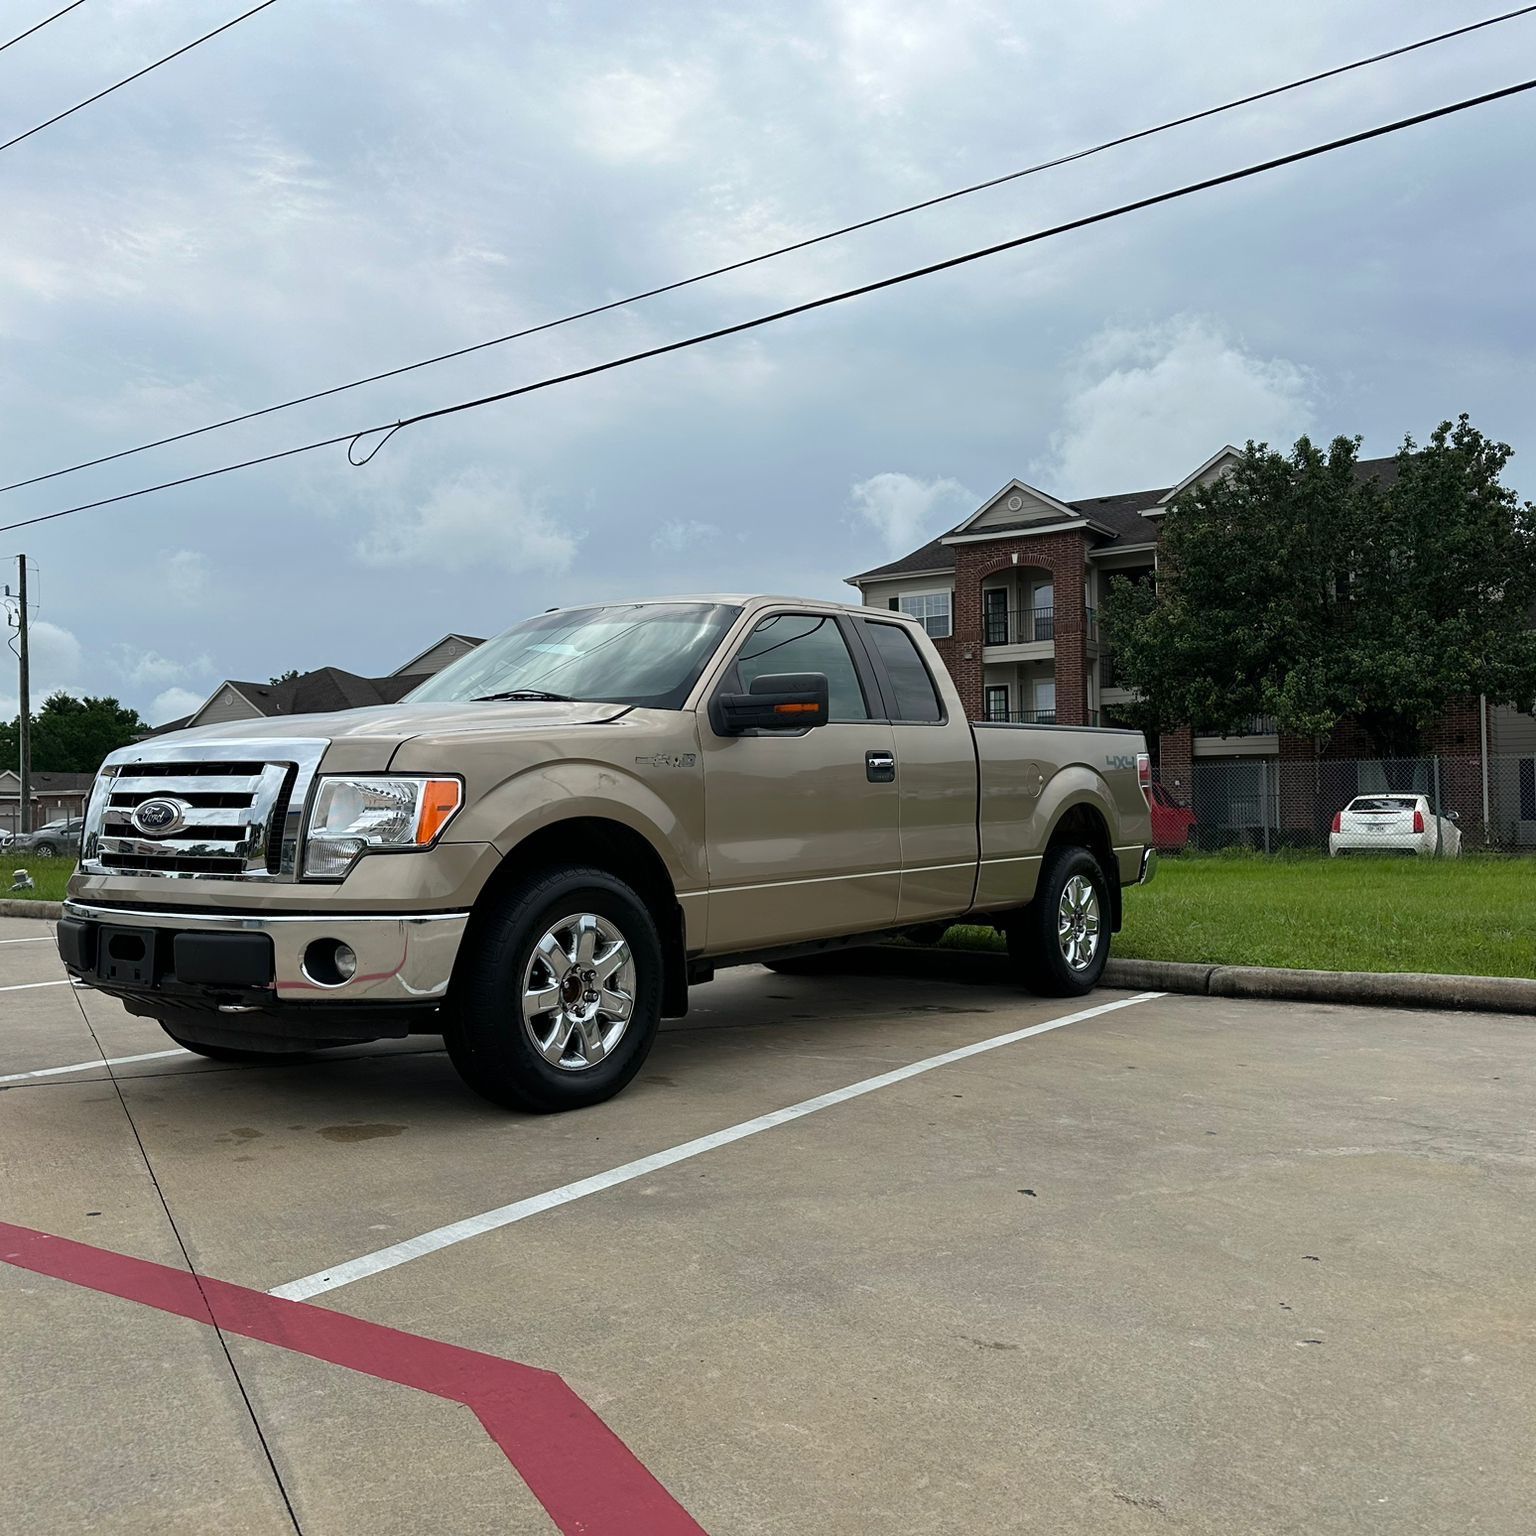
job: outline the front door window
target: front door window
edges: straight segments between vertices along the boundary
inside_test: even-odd
[[[1008,593],[1006,588],[985,589],[983,594],[984,612],[984,643],[990,645],[1000,645],[1008,642]]]

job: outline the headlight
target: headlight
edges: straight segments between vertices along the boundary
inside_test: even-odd
[[[304,864],[305,878],[340,879],[360,855],[372,849],[420,849],[431,845],[462,804],[463,787],[458,779],[375,776],[327,776],[320,779],[306,829]]]

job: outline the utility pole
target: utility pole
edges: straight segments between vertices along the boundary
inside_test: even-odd
[[[30,684],[28,617],[27,558],[23,553],[18,558],[18,637],[19,679],[19,774],[20,778],[19,831],[24,833],[32,831],[31,797]]]

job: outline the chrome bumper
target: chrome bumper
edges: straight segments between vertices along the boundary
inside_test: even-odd
[[[62,918],[123,928],[144,928],[170,933],[227,934],[263,934],[271,939],[274,962],[273,993],[282,1002],[424,1003],[444,997],[468,918],[468,912],[439,914],[231,915],[125,909],[65,901]],[[305,968],[305,951],[315,940],[335,940],[351,946],[357,957],[357,972],[346,982],[328,985],[311,979]]]
[[[1148,883],[1155,878],[1158,866],[1158,856],[1154,848],[1149,846],[1143,850],[1140,872],[1137,883],[1143,885]]]

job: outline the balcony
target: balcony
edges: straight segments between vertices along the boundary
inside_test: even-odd
[[[999,712],[995,711],[986,715],[983,723],[1017,723],[1039,725],[1055,725],[1057,721],[1057,711],[1052,710],[1031,710]],[[1100,724],[1100,711],[1089,711],[1086,723],[1095,726]]]
[[[1229,736],[1237,737],[1248,736],[1271,736],[1277,734],[1277,726],[1273,717],[1266,715],[1254,715],[1240,722],[1237,730],[1230,733],[1202,730],[1194,732],[1196,739],[1225,739]]]
[[[1049,607],[994,610],[984,614],[984,644],[993,646],[1029,644],[1054,641],[1054,609]]]
[[[1266,715],[1254,715],[1238,723],[1238,730],[1229,736],[1207,731],[1195,731],[1192,746],[1195,757],[1244,756],[1267,756],[1278,751],[1277,725],[1273,717]]]

